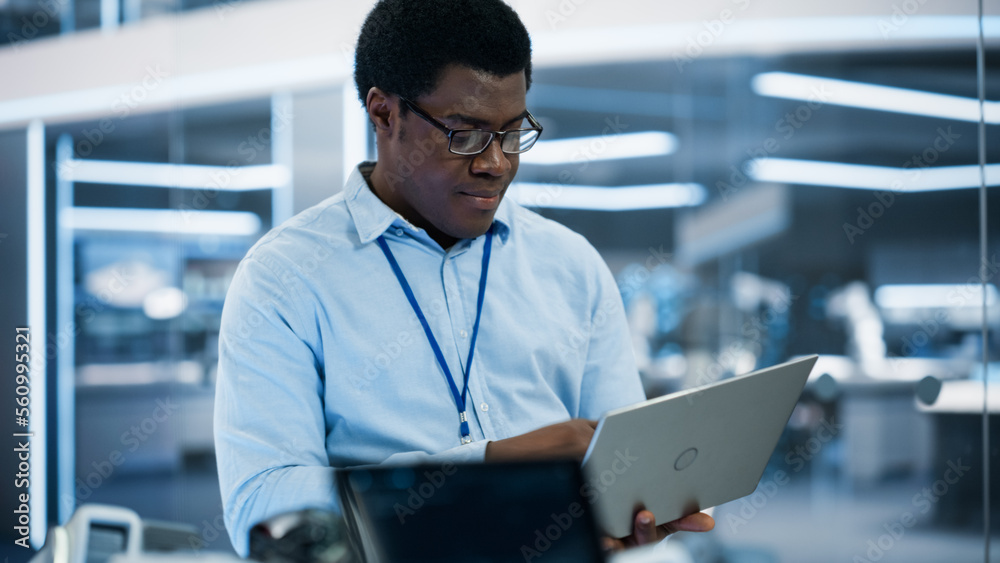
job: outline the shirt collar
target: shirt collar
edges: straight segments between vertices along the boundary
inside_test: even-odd
[[[347,180],[344,191],[345,202],[353,219],[361,242],[367,244],[373,241],[391,227],[403,228],[415,234],[424,234],[424,230],[413,225],[379,199],[370,187],[367,180],[374,168],[375,162],[363,162],[356,167]],[[505,242],[509,236],[511,221],[511,203],[504,199],[501,203],[494,217],[494,232],[501,241]]]

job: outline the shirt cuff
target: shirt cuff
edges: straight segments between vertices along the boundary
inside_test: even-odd
[[[429,454],[425,452],[406,452],[394,454],[385,460],[382,464],[408,464],[441,462],[464,463],[480,463],[485,461],[485,450],[489,441],[483,439],[434,454]]]

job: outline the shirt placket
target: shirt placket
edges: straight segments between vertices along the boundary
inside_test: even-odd
[[[442,266],[442,278],[453,343],[461,363],[456,372],[456,382],[460,389],[468,363],[468,359],[475,320],[479,281],[482,271],[482,244],[478,245],[479,252],[470,252],[472,245],[468,242],[463,242],[463,247],[453,249],[448,253]],[[482,397],[480,381],[482,368],[479,359],[484,350],[480,349],[475,352],[466,401],[466,410],[473,436],[478,440],[485,438],[484,425],[489,427],[488,412],[488,404]],[[485,319],[480,320],[480,332],[476,345],[479,349],[488,338],[484,339],[482,332]],[[489,294],[488,286],[485,293]]]

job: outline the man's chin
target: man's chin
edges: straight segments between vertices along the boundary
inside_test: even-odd
[[[457,239],[475,239],[485,234],[491,227],[493,220],[493,214],[490,214],[488,221],[478,222],[474,225],[468,225],[463,228],[454,230],[450,236]]]

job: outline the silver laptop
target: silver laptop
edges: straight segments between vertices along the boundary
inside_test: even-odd
[[[658,525],[753,493],[757,485],[817,359],[814,355],[705,386],[694,388],[608,412],[601,418],[583,461],[584,495],[594,506],[597,523],[611,537],[623,537],[631,534],[634,515],[643,507],[653,512]]]

